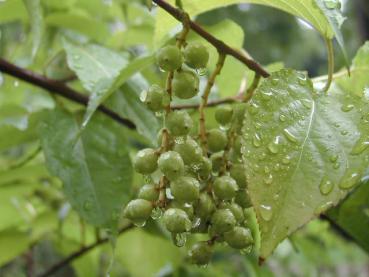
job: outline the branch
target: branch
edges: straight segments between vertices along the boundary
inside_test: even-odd
[[[37,276],[40,277],[45,277],[52,276],[61,269],[69,264],[81,256],[85,254],[96,247],[109,241],[109,238],[99,238],[93,243],[87,246],[81,248],[77,251],[71,254],[64,259],[57,263],[53,265],[43,273]],[[127,226],[120,229],[118,235],[119,235],[133,228],[135,226],[131,224]]]
[[[206,40],[216,48],[218,52],[226,54],[232,56],[247,66],[251,70],[266,78],[271,75],[264,69],[254,60],[248,58],[236,50],[232,48],[226,44],[209,33],[199,25],[193,21],[189,21],[189,25],[191,29]],[[163,0],[153,0],[154,4],[155,3],[170,14],[175,18],[180,21],[182,20],[182,16],[183,12]]]
[[[78,92],[67,86],[62,82],[49,79],[43,76],[28,70],[19,67],[6,61],[6,60],[0,58],[0,71],[4,73],[39,87],[43,88],[51,93],[56,94],[73,101],[81,104],[87,106],[89,99],[88,97]],[[104,105],[100,105],[98,109],[105,114],[121,124],[131,129],[135,129],[135,124],[129,120],[122,117]]]
[[[242,98],[241,100],[238,96],[236,97],[229,97],[215,100],[207,102],[207,107],[212,107],[228,103],[239,102],[241,102]],[[201,104],[182,104],[180,105],[174,105],[170,108],[172,108],[172,110],[191,109],[198,109],[200,105]]]

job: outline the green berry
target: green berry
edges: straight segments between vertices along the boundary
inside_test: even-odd
[[[157,152],[153,149],[149,148],[145,148],[147,149],[140,150],[136,155],[133,161],[133,164],[136,171],[141,174],[150,174],[154,172],[157,168],[157,164],[158,156]]]
[[[215,212],[212,216],[211,221],[214,232],[221,234],[232,230],[236,223],[236,219],[231,210],[227,209],[219,209],[215,211]]]
[[[248,208],[252,206],[252,204],[248,194],[246,190],[242,189],[244,190],[239,190],[236,194],[235,198],[235,202],[239,205],[244,208]]]
[[[253,244],[253,238],[250,229],[242,227],[235,227],[229,232],[224,233],[224,237],[229,246],[236,249],[243,249],[247,248]]]
[[[244,165],[242,164],[233,164],[230,170],[230,176],[236,181],[239,188],[243,189],[247,187],[247,182],[246,169]]]
[[[197,166],[196,171],[197,175],[200,180],[208,180],[212,170],[212,165],[211,160],[205,157],[202,157],[201,161],[200,162]]]
[[[237,221],[238,222],[240,223],[244,221],[245,219],[244,212],[242,207],[235,203],[230,203],[224,202],[222,203],[221,203],[219,207],[223,209],[227,209],[231,210],[231,211],[235,217]]]
[[[229,124],[232,118],[233,112],[233,108],[230,106],[218,106],[215,112],[215,118],[217,122],[221,125],[225,125]]]
[[[195,205],[195,211],[197,215],[201,218],[206,218],[210,217],[215,210],[216,208],[214,202],[212,198],[209,194],[205,193],[201,193],[199,199]]]
[[[206,265],[210,262],[212,255],[213,251],[211,246],[206,242],[199,242],[194,244],[188,254],[188,255],[190,259],[191,263],[198,265]]]
[[[143,223],[150,217],[153,207],[151,202],[143,199],[137,199],[130,201],[125,208],[124,213],[124,217],[125,217],[129,219],[135,223],[140,225]]]
[[[158,161],[158,164],[159,168],[162,172],[169,180],[173,181],[183,175],[184,169],[184,165],[183,161],[181,157],[177,152],[173,151],[169,151],[162,154],[161,155]]]
[[[219,172],[223,166],[224,164],[224,158],[223,160],[224,151],[220,151],[222,152],[218,152],[211,155],[210,157],[212,165],[212,168],[214,172]]]
[[[145,184],[147,185],[142,186],[140,190],[139,189],[138,198],[140,199],[144,199],[150,201],[155,201],[158,199],[159,195],[159,191],[155,186],[150,184]]]
[[[172,136],[184,136],[188,134],[192,128],[193,126],[193,122],[191,118],[187,112],[185,111],[174,111],[170,113],[169,113],[166,119],[166,126]]]
[[[180,209],[176,208],[168,208],[170,209],[166,210],[163,216],[163,220],[164,224],[169,232],[176,233],[182,233],[190,230],[191,228],[191,222],[186,212]]]
[[[191,138],[187,138],[184,142],[185,143],[179,143],[175,145],[174,150],[180,154],[183,160],[186,165],[190,165],[196,163],[196,164],[200,162],[202,158],[202,150],[195,140]]]
[[[170,202],[169,207],[172,208],[177,208],[182,210],[186,212],[190,220],[192,220],[194,217],[194,208],[193,206],[188,204],[188,203],[179,202],[175,200],[174,200]]]
[[[185,62],[188,66],[192,68],[197,69],[205,68],[208,62],[209,58],[209,53],[206,47],[202,44],[198,42],[192,42],[194,43],[190,43],[185,47],[184,54],[185,58]]]
[[[175,72],[172,84],[172,90],[175,96],[176,96],[181,99],[188,99],[193,97],[198,94],[199,90],[199,80],[198,78],[193,72],[189,71],[181,71],[179,72]]]
[[[157,52],[156,57],[157,63],[160,68],[165,71],[172,71],[180,68],[183,62],[183,57],[181,51],[175,46],[171,45],[167,45],[162,48]]]
[[[175,199],[178,201],[189,203],[194,201],[198,199],[199,198],[200,188],[200,184],[195,178],[182,176],[174,181],[171,182],[170,186],[171,192]]]
[[[143,91],[140,96],[140,98],[147,106],[150,110],[155,111],[159,111],[163,109],[168,105],[170,100],[168,95],[160,86],[156,85],[152,85],[147,91]]]
[[[238,189],[238,187],[236,181],[232,178],[228,176],[221,176],[223,177],[218,177],[215,181],[213,185],[214,194],[220,199],[225,200],[230,200],[235,196]]]
[[[226,135],[225,132],[222,131],[218,129],[213,129],[209,131],[207,135],[207,139],[208,147],[211,152],[218,152],[222,150],[226,147],[227,143],[228,140]]]

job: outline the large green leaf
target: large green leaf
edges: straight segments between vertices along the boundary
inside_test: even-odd
[[[244,147],[244,159],[248,169],[249,191],[259,221],[262,239],[260,253],[262,258],[268,257],[279,242],[315,216],[335,205],[352,189],[365,174],[368,164],[369,126],[368,122],[369,100],[364,94],[360,96],[346,93],[341,90],[332,90],[329,95],[316,93],[311,82],[304,74],[290,70],[280,70],[263,82],[248,106],[243,129]]]
[[[11,1],[1,1],[0,4],[0,23],[4,23],[11,22],[17,20],[25,20],[27,17],[27,11],[22,0],[13,0]]]
[[[185,11],[189,13],[191,16],[195,16],[201,13],[224,6],[241,3],[261,4],[279,9],[296,16],[304,20],[309,23],[325,37],[332,39],[339,31],[339,26],[334,25],[338,23],[334,21],[330,21],[330,18],[334,16],[339,17],[340,13],[337,8],[330,9],[329,19],[327,16],[318,6],[315,0],[308,1],[296,0],[288,0],[290,1],[282,0],[217,0],[219,1],[205,0],[200,1],[192,0],[182,0]],[[154,41],[157,46],[160,46],[170,33],[170,31],[179,23],[163,10],[159,9],[158,11],[156,25]],[[323,2],[331,2],[334,0],[327,0]],[[174,3],[174,0],[168,2]],[[316,0],[320,2],[324,0]]]
[[[31,243],[27,233],[16,229],[8,229],[0,232],[0,267],[13,259],[28,249],[28,248]]]
[[[123,130],[119,125],[108,118],[101,115],[95,117],[79,137],[80,132],[77,122],[73,116],[60,110],[51,112],[41,128],[42,144],[46,159],[47,165],[51,173],[57,176],[63,181],[65,194],[72,205],[83,218],[90,223],[97,226],[115,226],[119,217],[121,207],[128,201],[132,176],[132,168],[127,149],[127,144]]]

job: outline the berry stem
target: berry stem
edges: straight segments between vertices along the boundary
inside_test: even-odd
[[[259,74],[255,74],[253,81],[250,86],[249,86],[244,94],[243,102],[248,102],[252,97],[255,91],[259,84],[261,77]]]
[[[208,98],[215,81],[216,77],[220,74],[225,61],[226,55],[223,53],[219,52],[219,54],[217,64],[215,69],[211,75],[208,79],[207,84],[204,90],[204,92],[202,96],[202,101],[199,108],[199,112],[200,116],[199,123],[200,127],[199,128],[199,135],[203,150],[203,151],[206,156],[207,152],[207,139],[205,121],[205,109],[208,103]]]

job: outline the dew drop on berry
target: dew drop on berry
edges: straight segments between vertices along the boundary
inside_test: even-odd
[[[163,210],[159,207],[156,207],[152,210],[151,217],[153,220],[157,220],[161,218],[163,214]]]
[[[266,221],[270,221],[272,218],[273,214],[272,207],[268,205],[263,204],[261,205],[260,206],[260,213],[262,218]]]
[[[175,246],[179,247],[183,247],[186,243],[187,238],[187,234],[185,233],[173,233],[172,236],[173,244],[174,242]]]

